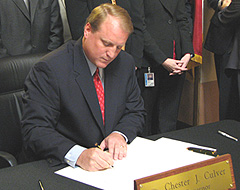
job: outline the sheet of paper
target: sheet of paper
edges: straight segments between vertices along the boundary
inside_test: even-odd
[[[120,161],[115,161],[114,168],[109,169],[102,171],[94,172],[90,172],[83,170],[79,167],[75,168],[69,167],[64,168],[55,172],[56,174],[81,182],[93,186],[106,190],[134,190],[134,180],[137,179],[166,171],[194,163],[213,158],[212,156],[196,153],[189,151],[185,148],[192,146],[193,147],[202,147],[197,145],[192,144],[163,137],[156,141],[153,141],[138,137],[128,146],[128,154],[126,158]]]

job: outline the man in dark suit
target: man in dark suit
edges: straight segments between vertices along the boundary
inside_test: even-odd
[[[32,1],[28,0],[29,4],[23,0],[1,0],[0,3],[0,57],[11,56],[23,54],[42,53],[48,52],[53,50],[59,47],[63,42],[63,29],[58,0],[36,0]]]
[[[234,38],[238,24],[237,22],[234,24],[229,24],[224,26],[219,20],[218,15],[222,11],[228,6],[231,1],[227,0],[220,1],[216,0],[208,0],[209,5],[216,11],[211,19],[211,20],[204,46],[204,48],[214,53],[215,64],[217,77],[218,81],[219,91],[219,120],[230,119],[235,119],[239,120],[240,115],[239,114],[239,102],[237,82],[237,69],[227,69],[229,66],[229,60],[233,47],[234,42]]]
[[[134,31],[129,37],[126,43],[125,50],[134,57],[137,67],[140,67],[142,61],[143,51],[143,14],[143,0],[116,0],[116,4],[124,8],[129,13],[133,23]],[[65,0],[66,6],[66,11],[70,29],[72,37],[72,39],[76,40],[83,35],[83,28],[85,24],[86,19],[92,10],[97,6],[103,3],[112,3],[112,0],[97,0],[99,1],[93,0]]]
[[[231,4],[227,7],[218,13],[218,19],[221,24],[223,24],[223,26],[227,28],[231,28],[231,30],[235,32],[234,33],[232,37],[233,38],[233,42],[231,48],[231,53],[230,53],[228,61],[225,68],[225,72],[224,75],[226,75],[228,79],[224,82],[227,82],[228,86],[223,86],[226,87],[224,92],[225,94],[229,94],[229,96],[227,100],[228,102],[225,115],[227,117],[224,119],[233,119],[239,121],[240,121],[240,4],[239,0],[232,0]]]
[[[153,134],[176,130],[176,126],[181,94],[184,82],[184,72],[193,52],[189,24],[185,11],[185,0],[179,0],[175,1],[169,0],[144,0],[144,8],[146,28],[144,32],[144,54],[142,68],[138,70],[139,83],[147,112],[147,119],[146,123],[148,130],[146,135],[149,135],[149,130]],[[150,68],[150,72],[153,72],[155,76],[155,87],[145,87],[144,73],[148,73],[148,68]]]
[[[135,75],[135,70],[134,61],[131,55],[121,50],[133,28],[130,17],[124,9],[118,6],[110,4],[104,4],[94,9],[88,18],[84,30],[84,36],[77,41],[71,41],[48,55],[35,65],[25,82],[24,109],[22,123],[22,127],[25,148],[31,155],[38,159],[47,158],[53,164],[58,164],[65,161],[72,166],[78,165],[84,169],[92,171],[101,170],[107,168],[113,164],[113,160],[121,159],[127,155],[127,143],[130,143],[142,130],[145,112],[140,92]],[[96,67],[99,69],[100,77],[104,87],[104,103],[105,111],[102,112],[93,80],[95,76]],[[95,143],[99,143],[102,150],[95,147]],[[101,151],[108,148],[108,152]]]

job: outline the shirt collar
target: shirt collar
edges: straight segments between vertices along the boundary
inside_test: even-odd
[[[85,57],[87,61],[92,77],[94,75],[97,68],[96,65],[91,62],[86,55],[84,51],[83,52]],[[104,72],[103,68],[99,68],[99,75],[102,82],[104,81],[104,73],[103,70]]]

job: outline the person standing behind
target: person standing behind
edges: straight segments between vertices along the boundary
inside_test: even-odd
[[[0,3],[0,58],[8,56],[12,56],[24,54],[43,53],[51,51],[59,47],[63,42],[63,29],[58,0],[1,0]]]
[[[127,10],[132,20],[134,29],[133,33],[129,37],[126,43],[125,50],[134,57],[137,67],[140,67],[142,61],[143,53],[143,26],[143,0],[97,0],[99,1],[93,0],[65,0],[67,16],[72,37],[73,40],[76,40],[83,35],[83,28],[85,24],[86,19],[89,15],[92,10],[97,6],[103,3],[115,3],[120,6]]]
[[[217,78],[219,89],[219,120],[230,119],[235,119],[239,120],[239,102],[237,82],[237,73],[235,69],[227,69],[230,56],[233,46],[235,32],[238,25],[237,23],[224,26],[219,20],[218,16],[221,11],[225,9],[231,2],[231,0],[208,0],[208,3],[215,11],[214,15],[212,16],[205,42],[204,47],[207,50],[214,53],[215,66],[216,70]]]
[[[232,0],[231,4],[224,9],[218,13],[218,18],[220,23],[225,27],[230,28],[234,31],[233,38],[233,42],[231,48],[231,52],[229,58],[229,59],[225,68],[225,75],[227,75],[228,88],[224,91],[230,94],[229,99],[228,109],[226,114],[226,119],[233,119],[239,121],[240,121],[240,4],[239,0]]]
[[[148,135],[166,132],[176,130],[176,126],[181,95],[184,83],[186,67],[190,59],[194,52],[191,40],[190,29],[189,23],[185,11],[185,0],[144,0],[144,9],[146,29],[144,31],[144,52],[142,68],[138,69],[139,83],[147,112],[147,126],[145,135]],[[155,78],[154,81],[154,85],[148,87],[145,85],[146,79],[144,76],[145,73],[154,73]]]

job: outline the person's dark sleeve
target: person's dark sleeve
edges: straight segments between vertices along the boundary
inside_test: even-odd
[[[223,10],[218,13],[218,18],[221,23],[225,25],[232,25],[239,26],[240,22],[239,23],[240,15],[240,2],[237,0],[232,0],[232,3],[227,7]]]
[[[58,2],[58,0],[53,0],[51,7],[50,24],[50,34],[49,39],[48,50],[51,51],[57,48],[63,44],[63,26],[61,17],[60,12],[60,8]]]
[[[144,52],[150,57],[157,62],[158,65],[161,65],[167,58],[167,57],[156,43],[154,39],[153,39],[151,35],[146,28],[145,23],[144,25]]]
[[[47,64],[43,63],[37,63],[30,72],[25,82],[25,93],[23,96],[23,116],[21,121],[24,149],[33,156],[33,155],[39,159],[44,159],[46,158],[51,159],[51,165],[56,165],[64,162],[64,157],[67,152],[76,144],[61,134],[56,130],[56,126],[60,115],[60,95],[57,81],[54,72]]]
[[[194,7],[191,1],[190,0],[186,0],[185,6],[186,10],[187,17],[189,21],[190,27],[190,31],[189,31],[191,35],[192,38],[193,35],[193,19],[194,19],[193,17],[194,13],[193,15],[194,11]]]
[[[180,35],[181,45],[181,49],[182,55],[180,56],[184,56],[187,53],[194,54],[192,42],[190,32],[189,34],[190,29],[190,25],[185,11],[185,1],[181,0],[180,0],[178,4],[177,12],[176,16],[177,24],[179,29]]]
[[[213,9],[216,10],[218,10],[218,1],[220,0],[207,0],[208,5]]]
[[[145,120],[146,112],[144,108],[144,104],[135,74],[135,69],[134,64],[132,64],[131,68],[128,67],[127,70],[129,79],[128,80],[128,84],[126,88],[127,90],[126,107],[124,112],[121,118],[116,126],[113,130],[113,131],[117,131],[122,133],[127,136],[128,142],[129,143],[130,143],[134,140],[137,135],[141,135],[143,128],[145,124]]]
[[[144,38],[144,53],[154,60],[156,61],[153,63],[158,63],[156,64],[160,65],[167,59],[167,57],[160,48],[152,37],[150,33],[148,31],[146,25],[144,20],[143,28]],[[145,20],[145,14],[143,14],[144,18]],[[158,65],[154,65],[156,66]]]

